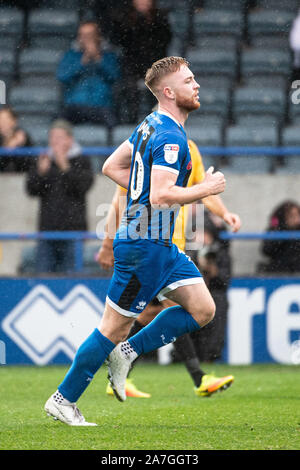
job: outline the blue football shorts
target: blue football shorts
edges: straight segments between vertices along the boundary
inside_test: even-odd
[[[158,300],[163,300],[165,295],[169,292],[181,286],[195,284],[203,282],[203,277],[196,266],[191,259],[174,244],[170,246],[166,246],[144,239],[133,240],[129,239],[124,240],[120,239],[115,239],[114,244],[114,256],[115,260],[114,271],[109,287],[106,300],[109,305],[122,315],[130,317],[137,317],[149,303],[153,299],[157,296]]]

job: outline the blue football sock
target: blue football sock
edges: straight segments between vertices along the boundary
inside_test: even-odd
[[[110,341],[109,339],[102,335],[98,329],[95,329],[91,335],[82,343],[78,350],[71,366],[62,383],[59,385],[58,389],[62,396],[71,402],[76,402],[92,380],[94,375],[103,363],[112,350],[115,348],[115,344]]]
[[[168,307],[162,311],[145,327],[139,332],[128,340],[128,341],[138,355],[152,351],[172,342],[178,337],[186,333],[189,333],[200,329],[200,327],[190,314],[180,306]]]

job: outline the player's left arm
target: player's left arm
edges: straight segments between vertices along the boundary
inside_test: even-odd
[[[202,199],[202,201],[206,208],[214,214],[220,217],[231,227],[233,232],[237,232],[241,226],[241,221],[239,215],[235,213],[230,212],[225,205],[219,195],[212,195]]]
[[[128,187],[130,174],[131,160],[131,147],[128,141],[125,141],[115,150],[105,162],[102,168],[102,173],[107,176],[115,182],[120,186],[127,189]]]

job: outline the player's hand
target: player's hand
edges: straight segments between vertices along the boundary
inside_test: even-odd
[[[223,173],[219,171],[213,173],[214,169],[214,167],[210,167],[206,172],[205,177],[203,182],[207,185],[210,195],[213,195],[221,193],[225,190],[226,181]]]
[[[237,232],[240,228],[241,226],[241,222],[240,218],[237,214],[229,212],[226,212],[223,216],[223,220],[230,226],[233,232]]]
[[[114,256],[112,247],[102,246],[96,256],[96,260],[103,269],[108,270],[112,268],[114,264]]]

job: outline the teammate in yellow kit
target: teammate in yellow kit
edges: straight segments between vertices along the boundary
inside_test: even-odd
[[[232,384],[234,377],[230,375],[223,377],[216,377],[212,375],[205,374],[201,369],[192,340],[189,334],[186,334],[176,340],[174,346],[184,362],[189,373],[194,383],[194,391],[197,396],[208,396],[219,390],[223,390]],[[113,240],[126,204],[126,198],[127,190],[121,187],[117,187],[106,222],[105,235],[101,248],[98,253],[98,262],[103,268],[108,269],[112,267],[114,262],[113,247]],[[238,231],[241,225],[239,216],[228,211],[219,195],[213,195],[203,199],[202,201],[206,208],[216,215],[220,217],[231,227],[234,232]],[[132,336],[149,323],[164,308],[175,305],[171,300],[164,298],[160,303],[155,298],[139,316],[133,325],[128,337]],[[201,156],[197,147],[193,141],[188,140],[192,163],[192,171],[187,185],[189,186],[199,183],[205,178],[205,171]],[[173,239],[178,248],[184,251],[186,244],[185,230],[188,217],[188,206],[186,205],[181,207],[176,221]],[[138,390],[130,379],[127,379],[126,388],[126,395],[134,397],[149,398],[150,394],[145,393]],[[114,394],[109,384],[106,391],[110,395]]]

